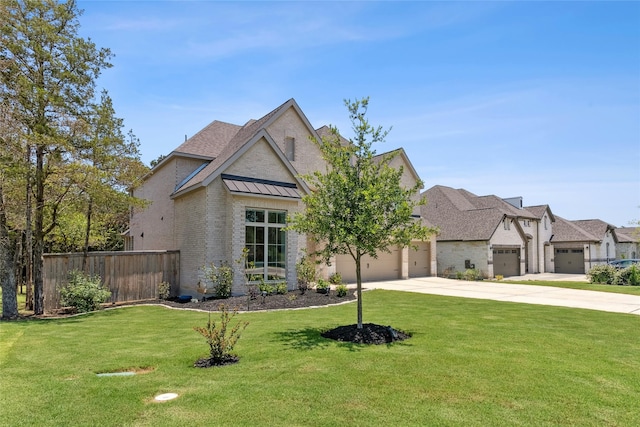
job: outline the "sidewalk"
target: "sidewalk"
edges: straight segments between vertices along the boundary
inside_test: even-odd
[[[589,309],[602,311],[640,315],[640,296],[543,286],[512,284],[507,284],[484,281],[473,282],[435,277],[424,277],[404,280],[364,283],[362,288],[371,289],[382,289],[440,295],[501,301]],[[569,280],[566,278],[559,278],[554,275],[553,279],[545,278],[540,274],[529,277],[534,280]]]

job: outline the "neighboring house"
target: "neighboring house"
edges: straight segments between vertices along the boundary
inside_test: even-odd
[[[305,236],[285,229],[287,216],[302,210],[301,196],[312,191],[300,176],[326,168],[319,149],[309,138],[319,138],[329,130],[325,127],[315,131],[295,101],[291,99],[258,120],[251,120],[242,126],[215,121],[184,142],[153,168],[133,195],[150,201],[150,205],[132,212],[127,245],[135,250],[180,249],[180,292],[197,295],[201,279],[200,268],[212,262],[234,264],[242,255],[244,247],[249,249],[249,261],[254,264],[253,274],[261,274],[264,280],[274,282],[286,281],[289,289],[295,289],[297,281],[295,265],[306,250],[315,250]],[[435,239],[430,243],[416,242],[423,250],[417,252],[399,248],[388,256],[383,252],[377,260],[366,260],[362,270],[365,280],[395,279],[435,274]],[[349,282],[354,274],[353,262],[338,256],[333,263],[322,268],[324,277],[337,271]],[[418,177],[404,151],[400,151],[393,164],[404,168],[403,183],[413,185]],[[244,278],[236,273],[232,290],[235,295],[244,293]]]
[[[527,272],[536,273],[545,270],[545,249],[549,244],[551,232],[550,228],[554,218],[548,206],[537,206],[531,211],[522,207],[522,198],[502,199],[494,195],[478,196],[465,190],[438,185],[423,192],[428,204],[422,207],[422,217],[440,229],[437,239],[437,268],[440,274],[449,275],[471,268],[479,269],[485,277],[506,276],[517,276]]]
[[[555,273],[581,274],[586,273],[595,265],[606,263],[616,258],[616,247],[617,239],[614,232],[615,227],[603,221],[595,219],[570,221],[557,216],[554,225],[552,243],[554,250],[554,257]]]
[[[640,245],[640,227],[619,227],[614,230],[614,232],[617,238],[616,251],[616,258],[621,259],[636,259],[640,258],[640,253],[639,249]]]

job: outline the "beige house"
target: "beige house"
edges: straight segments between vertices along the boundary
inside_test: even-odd
[[[547,205],[523,208],[521,197],[502,199],[494,195],[478,196],[466,190],[437,185],[422,193],[427,199],[427,205],[422,207],[422,217],[439,228],[440,232],[437,237],[437,268],[441,275],[450,275],[471,268],[477,268],[486,277],[491,278],[497,275],[510,276],[547,271],[551,268],[549,247],[552,234],[552,224],[555,218]]]
[[[215,121],[187,140],[156,165],[134,192],[134,196],[151,201],[145,209],[136,209],[131,216],[128,245],[135,250],[180,249],[180,292],[198,296],[202,280],[201,267],[210,263],[226,262],[231,265],[241,257],[244,248],[249,248],[249,260],[255,264],[255,273],[263,275],[265,281],[286,282],[289,289],[295,289],[297,281],[295,264],[309,247],[305,236],[285,229],[287,216],[302,209],[301,196],[312,190],[299,176],[326,168],[320,152],[310,138],[317,138],[326,128],[315,131],[295,100],[291,99],[260,119],[237,125]],[[396,279],[435,274],[435,241],[415,243],[422,249],[418,252],[400,248],[389,254],[381,253],[377,261],[367,260],[363,266],[364,280]],[[355,275],[353,261],[339,256],[330,266],[324,266],[321,273],[325,276],[338,271],[347,282]],[[403,182],[410,186],[419,179],[404,151],[400,151],[394,162],[404,168]],[[244,277],[236,270],[233,288],[233,294],[244,294]]]
[[[616,251],[616,259],[636,259],[640,258],[640,227],[618,227],[614,231],[617,238]]]
[[[570,221],[556,216],[556,221],[554,225],[554,235],[552,241],[554,252],[555,273],[561,273],[578,274],[587,273],[593,266],[606,263],[616,258],[616,250],[617,238],[614,232],[614,226],[598,219]]]

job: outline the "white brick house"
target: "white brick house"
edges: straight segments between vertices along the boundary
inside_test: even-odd
[[[445,275],[476,267],[485,277],[491,278],[500,275],[507,277],[550,270],[550,254],[549,246],[552,234],[551,225],[554,219],[548,205],[523,208],[521,198],[502,199],[492,195],[486,196],[478,196],[463,189],[458,189],[437,185],[422,193],[427,199],[427,205],[422,207],[422,217],[439,228],[440,232],[437,237],[437,271]]]
[[[134,210],[131,217],[128,245],[135,250],[180,249],[180,292],[198,296],[201,267],[209,263],[225,261],[231,265],[240,258],[244,247],[249,248],[250,258],[266,281],[286,281],[288,289],[294,289],[297,283],[295,265],[307,247],[307,237],[285,229],[287,216],[302,209],[301,196],[311,190],[299,176],[326,168],[320,152],[310,138],[320,139],[318,132],[311,125],[295,101],[291,99],[260,119],[251,120],[242,126],[215,121],[184,142],[152,169],[134,195],[150,202],[149,206]],[[370,280],[435,274],[435,239],[431,242],[416,242],[423,250],[417,252],[399,248],[395,257],[376,260],[376,266],[383,268],[366,276]],[[404,151],[400,150],[395,166],[404,166],[403,184],[412,185],[419,179]],[[323,270],[325,275],[337,270],[348,280],[353,264],[339,259]],[[233,294],[245,293],[243,276],[236,272],[234,279]]]

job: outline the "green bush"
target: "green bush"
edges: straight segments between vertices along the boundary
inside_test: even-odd
[[[287,294],[288,290],[287,283],[285,282],[280,282],[275,285],[275,292],[278,294],[282,295]]]
[[[482,275],[481,271],[477,269],[468,269],[463,272],[456,272],[456,277],[458,280],[475,281],[481,280],[483,278]]]
[[[80,313],[94,311],[98,309],[101,303],[107,302],[111,295],[110,291],[102,287],[101,278],[98,276],[90,276],[79,270],[74,270],[69,273],[68,282],[60,290],[60,296],[62,305],[68,307],[73,307],[75,311]]]
[[[169,283],[165,282],[161,282],[158,286],[158,298],[162,300],[166,300],[169,299],[171,292],[171,287]]]
[[[329,278],[329,282],[332,284],[337,286],[338,285],[342,284],[342,278],[340,273],[337,272],[332,274],[331,275]]]
[[[343,284],[340,284],[336,286],[336,295],[339,297],[343,297],[347,295],[347,290],[348,292],[347,286]]]
[[[303,256],[296,264],[296,269],[298,285],[298,289],[299,289],[303,295],[309,287],[311,283],[315,282],[317,276],[316,269],[314,264],[308,256]]]
[[[330,289],[330,283],[327,281],[323,279],[319,279],[316,285],[316,291],[319,293],[328,293]]]
[[[209,347],[209,358],[200,360],[196,362],[196,366],[200,367],[204,367],[220,365],[237,361],[237,356],[232,353],[233,348],[239,339],[242,331],[247,327],[248,322],[237,322],[232,328],[230,322],[237,314],[236,308],[230,313],[227,309],[224,304],[220,304],[218,308],[220,312],[220,321],[217,323],[211,319],[211,313],[210,311],[206,327],[194,327],[193,329],[205,338]]]
[[[273,285],[268,283],[261,282],[258,286],[259,291],[262,293],[262,292],[266,292],[267,295],[271,295],[275,293],[277,288]]]
[[[215,296],[218,298],[229,298],[231,295],[233,280],[233,269],[223,260],[218,267],[213,262],[208,266],[201,267],[205,280],[210,283],[215,291]]]
[[[610,265],[606,264],[600,264],[593,267],[589,270],[587,274],[591,283],[602,284],[616,284],[617,280],[617,276],[618,272],[616,268]]]
[[[627,268],[617,271],[616,284],[620,285],[631,286],[640,286],[640,269],[637,265],[633,265]]]

